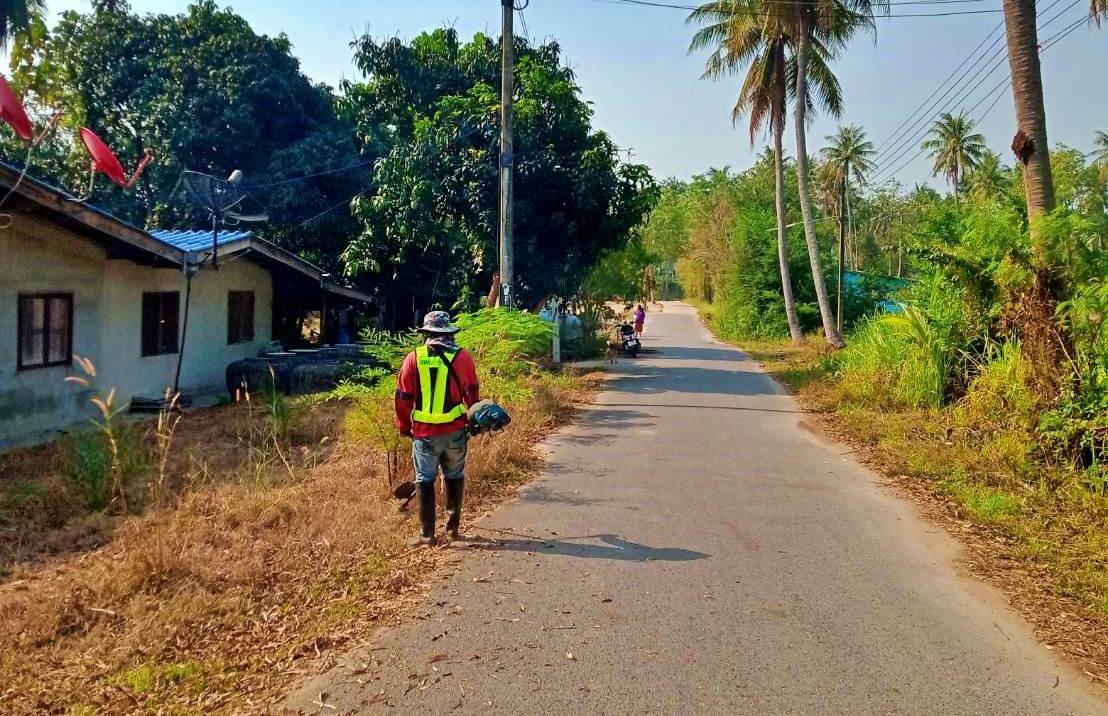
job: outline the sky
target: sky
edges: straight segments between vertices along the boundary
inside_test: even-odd
[[[522,15],[516,14],[516,31],[537,40],[557,39],[595,113],[595,124],[658,176],[685,179],[714,167],[740,169],[750,166],[768,138],[760,137],[752,149],[747,126],[733,127],[730,116],[740,80],[701,81],[704,56],[686,54],[693,28],[685,24],[685,10],[631,5],[611,0],[530,0]],[[887,174],[908,187],[919,181],[941,187],[942,179],[933,179],[925,154],[899,169],[916,151],[916,147],[896,162],[897,129],[984,39],[983,53],[998,52],[995,72],[949,109],[970,109],[988,143],[1009,164],[1013,158],[1008,148],[1016,125],[1010,89],[986,94],[1006,79],[1008,70],[1002,39],[988,52],[1003,16],[997,12],[940,17],[895,17],[878,20],[876,35],[859,35],[833,65],[843,89],[845,108],[840,120],[818,115],[809,128],[808,150],[815,153],[840,123],[861,125],[879,150],[887,149],[874,178]],[[480,32],[500,34],[500,0],[313,0],[239,0],[227,3],[263,34],[287,34],[307,76],[335,87],[341,79],[360,78],[351,61],[350,39],[368,30],[373,36],[410,38],[427,29],[451,24],[464,37]],[[1095,131],[1108,129],[1108,29],[1083,24],[1041,55],[1050,143],[1062,143],[1088,152]],[[1089,0],[1039,0],[1041,42],[1087,14]],[[999,9],[1002,0],[970,0],[947,4],[900,5],[893,0],[892,15]],[[134,12],[181,12],[186,0],[130,0]],[[46,0],[51,13],[91,7],[87,0]],[[981,80],[973,71],[964,83],[967,89]],[[786,147],[793,141],[791,124],[786,134]],[[960,99],[957,90],[946,101]]]

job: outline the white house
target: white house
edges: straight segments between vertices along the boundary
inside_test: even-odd
[[[64,378],[79,373],[72,356],[88,357],[97,367],[95,387],[105,392],[114,387],[121,402],[136,396],[160,398],[176,380],[182,393],[197,396],[222,391],[228,363],[263,352],[273,339],[276,311],[372,301],[368,295],[332,283],[317,267],[247,232],[219,232],[218,267],[213,266],[211,231],[148,232],[127,224],[44,183],[24,177],[0,211],[0,267],[0,446],[39,441],[84,420],[90,413],[89,392]],[[0,193],[17,184],[18,171],[0,164]]]

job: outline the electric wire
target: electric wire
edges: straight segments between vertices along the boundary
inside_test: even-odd
[[[927,13],[893,13],[875,14],[875,19],[898,18],[911,18],[944,17],[962,15],[995,14],[1003,12],[1003,9],[986,9],[984,10],[957,10]],[[600,3],[659,8],[675,9],[691,11],[699,9],[698,6],[658,2],[651,0],[591,0]],[[735,11],[736,14],[758,17],[766,16],[768,13],[752,10],[747,12]],[[916,0],[913,4],[949,4],[947,3],[939,3],[934,0]],[[764,0],[773,3],[777,2],[793,4],[786,0]]]
[[[334,168],[326,169],[309,174],[266,183],[244,183],[242,187],[245,190],[252,190],[275,187],[297,182],[304,181],[322,176],[343,172],[373,164],[377,160],[365,160]]]
[[[1002,45],[986,57],[985,53],[955,81],[956,82],[913,123],[911,128],[894,144],[879,153],[876,159],[875,175],[884,177],[888,168],[901,160],[930,129],[928,122],[966,101],[977,89],[1005,63],[1006,45]],[[1082,3],[1085,0],[1076,0],[1042,24],[1039,29],[1044,29],[1059,18],[1064,13]],[[1059,4],[1062,0],[1055,0],[1040,12],[1040,16]],[[975,65],[977,70],[960,89],[959,84],[974,70]],[[993,49],[1005,35],[1001,34],[994,41],[989,50]],[[945,99],[958,90],[952,99]]]
[[[988,91],[979,103],[966,113],[971,112],[979,106],[995,92],[1001,88],[987,108],[976,120],[978,124],[988,115],[1004,95],[1006,90],[1011,84],[1010,76],[1003,79],[1000,83]],[[1089,16],[1085,15],[1048,38],[1041,42],[1040,54],[1055,45],[1082,25],[1088,22]],[[922,155],[927,150],[921,147],[914,155],[891,171],[882,172],[870,183],[877,184],[892,178]]]
[[[994,33],[1003,26],[1003,20],[986,35],[978,45],[939,85],[891,134],[876,145],[879,151],[889,143],[908,123],[914,119],[917,113],[924,109],[927,105],[935,96],[976,54]]]
[[[881,169],[899,161],[929,129],[927,122],[963,101],[1003,64],[1006,44],[997,45],[1006,38],[1003,33],[996,34],[997,30],[1003,25],[1003,21],[985,37],[996,35],[988,49],[963,72],[938,100],[933,103],[912,123],[910,128],[893,144],[880,149],[874,160],[878,174]],[[1051,4],[1041,10],[1040,15],[1046,13],[1059,4],[1063,0],[1054,0]],[[964,87],[958,88],[964,79],[967,83],[978,82],[967,93]],[[1076,0],[1062,12],[1072,8],[1085,0]],[[1058,18],[1057,14],[1041,27],[1045,27]],[[955,93],[953,99],[948,100],[952,93]],[[989,66],[987,72],[982,68]],[[972,76],[965,80],[972,71]]]

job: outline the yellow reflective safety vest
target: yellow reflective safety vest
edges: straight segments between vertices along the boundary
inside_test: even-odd
[[[447,410],[445,408],[448,392],[449,370],[445,361],[437,355],[431,353],[425,345],[416,350],[417,364],[420,388],[420,401],[418,407],[412,411],[412,421],[429,424],[448,424],[466,415],[464,401]],[[453,361],[456,352],[443,352],[447,361]]]

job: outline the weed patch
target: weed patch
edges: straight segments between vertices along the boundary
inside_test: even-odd
[[[148,460],[143,484],[162,483],[161,499],[146,499],[144,512],[88,511],[66,470],[67,448],[60,444],[0,457],[3,474],[30,474],[38,467],[56,475],[48,482],[9,483],[0,490],[5,519],[43,526],[29,544],[6,543],[11,573],[0,586],[0,709],[5,713],[237,713],[265,711],[312,662],[399,615],[422,597],[427,574],[444,560],[447,550],[410,550],[406,544],[417,528],[413,514],[397,511],[389,486],[412,471],[406,442],[386,442],[384,426],[393,434],[390,391],[379,375],[375,385],[348,385],[330,396],[295,401],[286,430],[265,400],[247,401],[185,415],[178,424],[158,423],[142,434]],[[507,404],[515,419],[505,432],[472,440],[467,468],[467,514],[477,515],[497,504],[533,475],[540,463],[537,441],[569,417],[574,405],[587,397],[592,380],[579,374],[543,372],[526,354],[527,340],[512,343],[520,353],[520,365],[497,365],[497,352],[482,369],[506,381],[503,394],[489,393]],[[63,528],[51,529],[19,514],[41,515],[38,504],[67,504]],[[86,519],[94,522],[97,539],[84,550],[67,540]],[[50,497],[59,484],[76,504]]]
[[[923,503],[969,545],[975,573],[1003,588],[1021,611],[1036,624],[1041,638],[1077,659],[1088,673],[1108,681],[1108,542],[1108,502],[1103,489],[1104,472],[1061,462],[1050,462],[1034,441],[1035,416],[1041,407],[1031,384],[1030,371],[1016,345],[989,348],[963,396],[946,407],[911,406],[931,401],[903,401],[894,383],[879,387],[857,385],[858,374],[842,369],[843,359],[830,356],[818,339],[797,345],[768,342],[744,344],[744,349],[796,395],[806,409],[821,415],[826,429],[863,449],[859,454]]]

